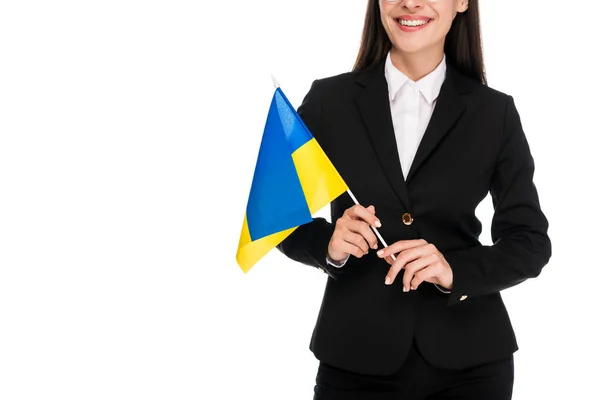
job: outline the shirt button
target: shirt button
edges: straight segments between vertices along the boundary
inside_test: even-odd
[[[402,220],[405,225],[411,225],[414,219],[413,218],[410,213],[404,213],[402,216]]]

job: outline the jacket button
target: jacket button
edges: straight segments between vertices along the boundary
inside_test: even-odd
[[[402,220],[405,225],[411,225],[414,219],[413,218],[410,213],[404,213],[402,216]]]
[[[469,297],[467,295],[463,295],[460,297],[460,301],[463,301]]]

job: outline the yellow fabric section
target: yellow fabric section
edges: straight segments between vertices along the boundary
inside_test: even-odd
[[[328,204],[344,192],[348,190],[348,187],[332,164],[316,140],[313,138],[295,151],[292,156],[305,197],[311,214],[315,213]]]
[[[291,228],[262,238],[253,242],[251,241],[246,216],[244,219],[236,259],[239,265],[244,272],[248,272],[253,265],[294,231],[296,227]]]

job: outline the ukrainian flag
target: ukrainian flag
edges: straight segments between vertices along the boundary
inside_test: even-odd
[[[277,88],[272,99],[260,147],[251,187],[236,258],[239,265],[245,273],[267,253],[287,237],[299,226],[312,221],[312,215],[348,189],[345,183],[279,87]]]

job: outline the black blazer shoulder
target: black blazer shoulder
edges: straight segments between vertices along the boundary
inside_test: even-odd
[[[325,104],[351,100],[356,96],[358,90],[365,87],[374,86],[380,89],[388,89],[381,83],[386,83],[384,73],[385,62],[381,62],[367,70],[347,72],[314,80],[310,89],[303,103],[313,100],[318,103]],[[448,62],[445,86],[452,86],[456,93],[463,96],[468,105],[483,102],[492,107],[500,105],[505,105],[511,96],[482,83],[462,73]]]

